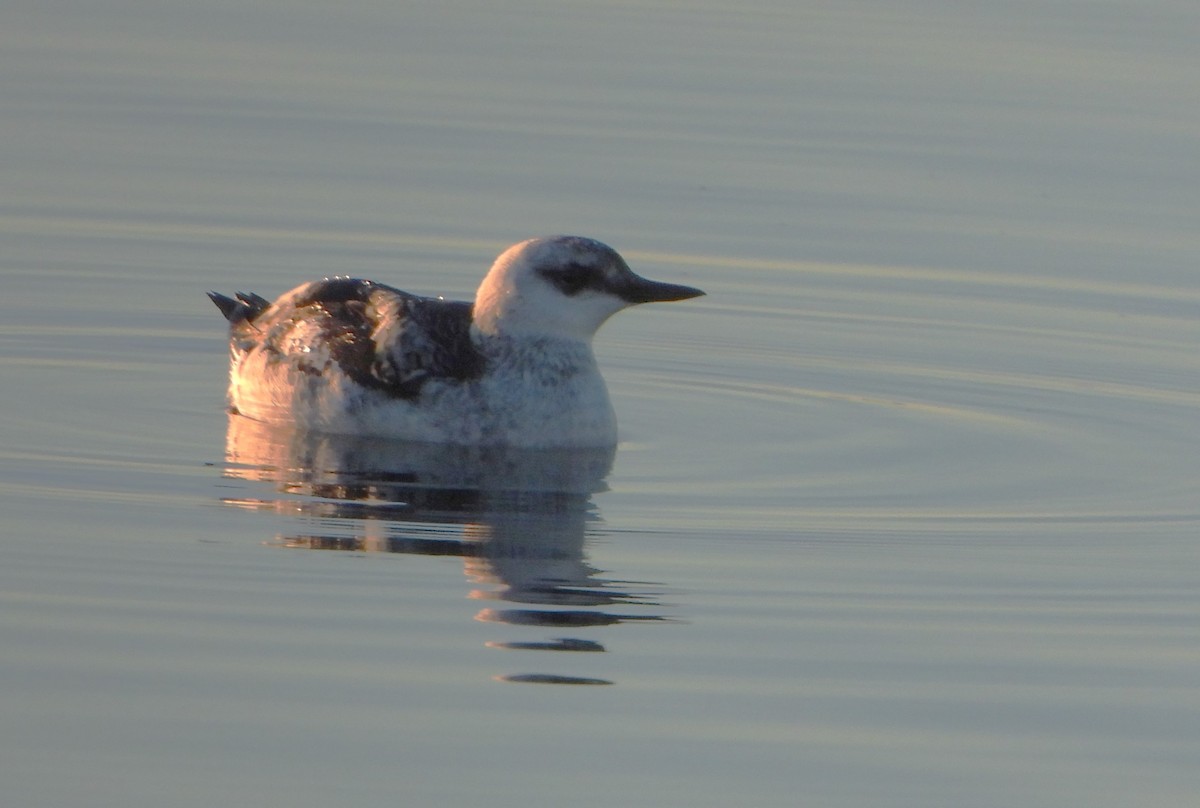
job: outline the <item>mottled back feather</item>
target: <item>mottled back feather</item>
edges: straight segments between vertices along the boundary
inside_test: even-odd
[[[465,380],[481,376],[485,362],[471,338],[472,304],[416,296],[373,281],[350,278],[332,278],[310,284],[289,302],[291,311],[271,312],[267,322],[256,323],[263,311],[254,305],[261,297],[238,294],[239,303],[218,295],[210,295],[237,330],[245,330],[259,349],[295,364],[304,374],[321,375],[323,370],[295,339],[297,324],[318,328],[321,343],[342,373],[358,384],[400,399],[416,399],[425,383],[434,379]]]

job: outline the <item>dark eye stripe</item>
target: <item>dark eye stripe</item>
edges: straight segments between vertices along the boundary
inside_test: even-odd
[[[573,296],[592,285],[595,280],[595,274],[593,269],[578,264],[571,264],[565,267],[541,270],[541,274],[565,295]]]

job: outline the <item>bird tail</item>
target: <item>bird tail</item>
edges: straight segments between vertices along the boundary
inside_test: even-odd
[[[210,291],[208,296],[231,324],[235,325],[241,322],[251,322],[265,310],[270,304],[266,299],[256,294],[239,292],[235,294],[236,299]]]

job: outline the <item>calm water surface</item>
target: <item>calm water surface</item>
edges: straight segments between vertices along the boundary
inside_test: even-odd
[[[326,5],[272,0],[249,7],[176,3],[17,7],[1,30],[0,385],[0,771],[6,804],[26,806],[396,805],[1183,806],[1200,798],[1200,553],[1200,313],[1195,12],[1188,3],[855,3],[828,10],[703,4]],[[494,255],[511,241],[556,231],[606,239],[646,276],[704,287],[707,298],[619,314],[596,343],[622,426],[617,452],[488,452],[288,434],[226,416],[224,325],[205,290],[276,293],[334,272],[376,278],[419,293],[468,298]]]

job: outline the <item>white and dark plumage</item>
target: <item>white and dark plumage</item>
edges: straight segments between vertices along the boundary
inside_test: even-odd
[[[616,444],[616,419],[590,344],[596,331],[613,313],[637,303],[684,300],[704,294],[696,288],[647,280],[635,274],[615,250],[593,239],[556,235],[518,243],[501,254],[481,284],[473,304],[417,296],[368,280],[336,277],[301,285],[271,303],[258,295],[240,293],[234,298],[208,293],[230,323],[232,353],[229,400],[232,412],[267,423],[284,423],[315,431],[467,445],[504,445],[526,447],[596,447]]]

